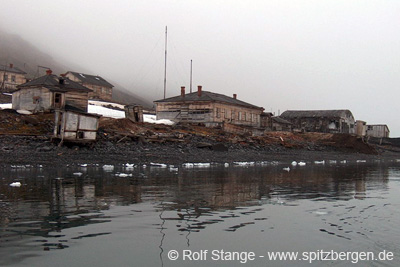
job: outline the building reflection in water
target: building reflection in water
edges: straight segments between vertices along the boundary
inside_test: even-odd
[[[78,166],[58,169],[30,167],[24,168],[3,168],[0,172],[2,179],[0,187],[0,222],[2,235],[12,236],[11,232],[20,234],[45,236],[52,232],[60,232],[62,229],[110,221],[101,211],[109,208],[113,205],[122,206],[143,202],[162,203],[155,207],[160,211],[161,227],[161,234],[165,221],[172,220],[179,221],[179,231],[186,232],[187,247],[190,247],[190,236],[191,232],[200,230],[215,222],[207,220],[207,215],[213,212],[232,210],[245,206],[256,206],[284,201],[295,201],[299,199],[332,200],[336,199],[347,200],[355,198],[361,200],[367,197],[369,189],[386,188],[389,174],[386,166],[315,166],[294,168],[289,172],[282,171],[282,165],[276,166],[257,166],[248,168],[238,167],[225,168],[221,166],[204,169],[179,169],[179,171],[171,171],[167,168],[137,168],[128,170],[118,165],[109,172],[98,166],[83,168]],[[8,186],[17,178],[22,182],[23,186],[14,189]],[[21,222],[32,221],[29,227],[21,227]],[[129,176],[122,177],[121,173]]]

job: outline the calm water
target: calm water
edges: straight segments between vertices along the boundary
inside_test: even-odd
[[[289,172],[282,170],[289,165],[274,163],[251,166],[213,166],[206,168],[169,168],[136,166],[128,169],[123,164],[111,166],[68,166],[58,169],[47,166],[18,166],[2,165],[0,171],[0,266],[7,266],[351,266],[400,266],[400,162],[393,161],[384,163],[354,162],[317,164],[310,162],[304,167],[295,167]],[[351,260],[333,260],[329,258],[335,252],[371,252],[375,255],[393,253],[393,260],[366,260],[353,265]],[[279,252],[316,253],[322,250],[330,253],[323,254],[326,260],[315,260],[310,265],[309,258],[295,261],[269,260],[269,252]],[[171,249],[179,252],[179,258],[173,261],[168,258]],[[11,182],[21,181],[21,187],[10,187]]]

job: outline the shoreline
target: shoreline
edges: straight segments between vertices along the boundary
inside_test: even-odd
[[[128,141],[122,142],[98,141],[93,147],[85,146],[58,146],[45,137],[37,136],[18,136],[2,135],[0,139],[0,160],[2,164],[50,164],[57,166],[71,164],[113,164],[122,163],[139,164],[160,163],[172,165],[177,165],[185,163],[216,163],[220,164],[238,162],[269,162],[276,161],[289,164],[293,161],[302,161],[309,162],[325,160],[330,160],[354,162],[358,160],[375,161],[388,161],[400,159],[400,153],[396,152],[384,151],[379,154],[368,154],[353,152],[346,152],[331,148],[323,148],[319,151],[300,148],[288,148],[281,146],[250,146],[232,145],[226,147],[227,151],[216,151],[209,148],[199,148],[193,143],[178,144],[174,143],[159,144],[155,143],[144,143]]]

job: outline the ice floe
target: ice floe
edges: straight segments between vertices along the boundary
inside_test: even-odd
[[[304,162],[299,162],[298,165],[301,166],[305,166],[307,164]]]
[[[151,162],[150,165],[152,167],[167,168],[168,167],[167,164],[159,163],[155,163]]]
[[[283,168],[283,170],[289,172],[290,171],[290,167],[287,167]]]
[[[9,186],[14,187],[21,187],[21,183],[19,182],[14,182],[10,184],[9,185]]]
[[[315,164],[325,164],[325,160],[321,160],[323,161],[314,161]]]

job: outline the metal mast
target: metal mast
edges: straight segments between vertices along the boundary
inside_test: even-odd
[[[164,75],[164,100],[166,97],[166,77],[167,71],[166,73],[167,63],[167,27],[166,25],[165,32],[165,58]]]
[[[192,93],[192,61],[191,59],[190,72],[190,93]]]

